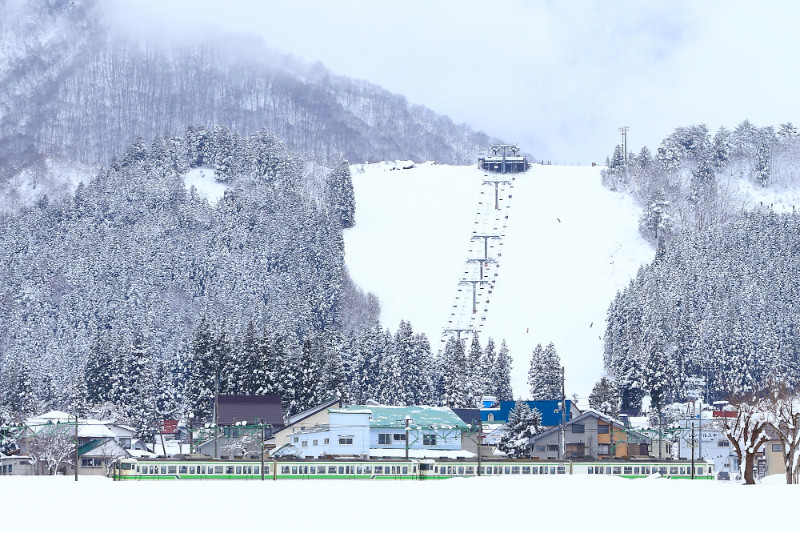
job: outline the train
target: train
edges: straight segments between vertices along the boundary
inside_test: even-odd
[[[629,478],[642,478],[657,474],[670,479],[715,479],[713,462],[637,460],[576,461],[486,460],[479,463],[475,460],[419,459],[335,459],[271,460],[262,462],[257,460],[216,460],[208,458],[189,457],[184,459],[164,458],[142,459],[129,458],[119,459],[112,464],[111,477],[116,481],[130,480],[221,479],[239,479],[243,480],[326,479],[420,480],[483,476],[601,475]]]

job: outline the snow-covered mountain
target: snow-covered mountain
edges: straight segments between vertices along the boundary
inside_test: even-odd
[[[534,346],[554,342],[566,370],[566,394],[578,393],[583,405],[594,383],[602,376],[606,309],[617,291],[625,287],[641,265],[652,259],[655,250],[637,234],[639,210],[630,197],[602,187],[599,167],[563,167],[534,165],[527,173],[515,175],[499,200],[502,239],[489,239],[489,257],[496,259],[483,274],[496,280],[490,295],[487,285],[478,301],[478,315],[486,315],[477,325],[482,343],[489,337],[506,340],[514,361],[512,380],[515,396],[528,397],[527,371]],[[443,347],[442,331],[451,324],[454,303],[466,299],[471,312],[472,287],[458,282],[476,276],[467,259],[483,256],[483,239],[472,240],[473,235],[486,231],[487,212],[494,211],[495,186],[483,180],[510,179],[509,175],[487,175],[476,167],[399,162],[352,166],[356,203],[356,227],[345,232],[346,262],[355,282],[382,299],[382,324],[394,330],[402,319],[409,320],[416,331],[427,334],[435,351]]]

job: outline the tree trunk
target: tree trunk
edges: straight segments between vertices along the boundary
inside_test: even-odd
[[[746,485],[750,485],[755,484],[754,474],[753,470],[754,464],[755,454],[750,452],[745,452],[745,460],[743,472],[742,472]]]

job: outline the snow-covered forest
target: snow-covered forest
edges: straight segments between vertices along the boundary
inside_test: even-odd
[[[214,393],[281,394],[288,413],[296,413],[336,394],[360,403],[370,399],[392,404],[473,405],[475,390],[510,398],[508,349],[503,345],[497,352],[491,339],[484,349],[476,338],[468,351],[462,342],[453,342],[438,361],[425,336],[414,334],[410,324],[402,321],[395,335],[378,327],[379,302],[353,285],[344,267],[342,228],[352,225],[355,206],[349,168],[342,163],[326,173],[306,172],[305,161],[265,130],[243,138],[223,127],[188,128],[184,137],[158,138],[148,147],[140,138],[114,164],[67,199],[51,201],[44,197],[33,206],[3,217],[0,235],[0,292],[3,296],[0,390],[5,418],[17,418],[50,408],[99,410],[131,421],[146,438],[160,420],[190,412],[207,417]],[[205,168],[228,188],[216,204],[206,201],[194,187],[186,189],[185,176],[195,168]]]
[[[621,292],[610,306],[605,341],[605,369],[616,379],[622,409],[637,409],[645,395],[650,395],[654,407],[683,398],[704,381],[713,400],[761,392],[775,382],[797,385],[798,351],[797,333],[800,321],[794,302],[799,289],[797,255],[800,227],[793,204],[756,200],[761,192],[797,189],[799,184],[800,136],[791,123],[759,129],[746,120],[731,131],[723,127],[712,137],[704,125],[679,128],[662,142],[654,157],[646,147],[626,160],[618,146],[603,175],[607,186],[632,193],[642,206],[641,233],[658,246],[655,261],[641,269],[628,288]]]
[[[324,161],[347,159],[354,161],[408,159],[463,163],[473,159],[476,148],[486,146],[491,139],[420,106],[409,104],[406,99],[372,84],[331,74],[320,64],[304,64],[289,55],[270,50],[257,38],[228,35],[208,35],[202,40],[148,39],[114,29],[105,19],[102,4],[92,0],[11,0],[0,4],[0,186],[13,178],[39,189],[57,189],[51,182],[61,161],[107,166],[139,135],[149,144],[156,136],[181,135],[187,124],[223,125],[242,135],[264,128],[278,135],[292,149],[302,150],[309,158]]]

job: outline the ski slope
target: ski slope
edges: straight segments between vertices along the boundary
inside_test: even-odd
[[[603,371],[602,356],[606,309],[618,290],[625,287],[641,265],[651,260],[655,250],[637,234],[639,210],[630,198],[602,187],[599,167],[534,166],[499,190],[499,210],[495,210],[495,187],[483,180],[510,179],[511,175],[487,175],[475,166],[459,167],[427,163],[412,166],[407,162],[355,165],[351,168],[356,199],[356,226],[345,232],[346,261],[355,282],[381,299],[383,325],[395,331],[401,319],[409,320],[416,331],[426,333],[435,352],[443,346],[443,328],[468,324],[478,330],[483,345],[490,336],[498,343],[505,338],[513,359],[512,384],[516,396],[528,397],[527,374],[531,352],[536,344],[554,342],[566,370],[566,394],[577,394],[582,405]],[[478,263],[467,259],[482,258],[487,244],[491,261],[483,275],[493,283],[480,284],[477,312],[472,314],[472,284],[460,285],[460,280],[477,279]],[[471,239],[477,233],[502,235],[501,239]]]

